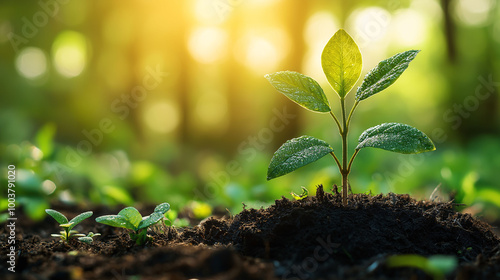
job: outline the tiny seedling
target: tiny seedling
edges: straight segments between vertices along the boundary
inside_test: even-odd
[[[46,209],[45,212],[55,219],[60,225],[64,230],[59,232],[61,234],[51,234],[52,237],[59,237],[64,242],[68,242],[70,238],[77,237],[79,241],[89,244],[93,241],[93,237],[100,235],[99,232],[95,234],[91,232],[87,235],[79,233],[72,229],[79,223],[93,215],[92,211],[85,212],[76,216],[72,220],[68,221],[67,217],[61,213],[57,211],[50,209]]]
[[[333,36],[326,45],[321,56],[322,67],[328,81],[340,99],[341,115],[340,121],[333,112],[326,96],[319,84],[312,78],[296,72],[288,71],[283,71],[271,74],[265,76],[274,88],[302,107],[320,113],[329,113],[335,122],[341,135],[342,145],[342,155],[341,162],[330,145],[325,141],[309,136],[302,136],[285,142],[275,153],[269,165],[267,175],[268,180],[287,174],[301,167],[320,159],[326,155],[331,154],[339,169],[342,177],[342,204],[347,205],[348,178],[354,158],[362,148],[371,147],[406,154],[415,154],[435,150],[434,144],[424,133],[415,128],[405,124],[395,123],[384,123],[368,129],[363,132],[359,138],[353,154],[348,159],[348,135],[350,122],[354,112],[360,102],[392,85],[407,68],[409,64],[420,51],[411,50],[400,53],[380,62],[375,68],[368,72],[363,81],[356,91],[354,104],[347,115],[345,98],[356,83],[360,76],[362,68],[362,58],[358,46],[346,31],[340,29]]]
[[[123,209],[116,215],[107,215],[96,218],[96,221],[100,223],[116,227],[119,227],[129,229],[134,231],[128,234],[134,242],[135,241],[137,245],[143,245],[152,238],[147,236],[147,228],[150,226],[155,224],[164,218],[164,214],[170,209],[170,205],[167,203],[162,203],[156,207],[151,215],[143,217],[141,215],[137,209],[133,207],[127,207]]]
[[[301,200],[307,197],[308,197],[308,192],[307,188],[306,188],[302,186],[301,189],[302,189],[302,193],[300,195],[295,193],[296,192],[291,192],[291,196],[296,200]]]

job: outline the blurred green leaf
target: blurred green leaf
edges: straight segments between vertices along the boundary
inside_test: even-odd
[[[372,147],[405,154],[415,154],[435,150],[435,147],[431,140],[422,132],[415,128],[404,124],[396,123],[385,123],[368,129],[363,132],[359,138],[358,141],[357,149],[368,147]]]
[[[110,198],[119,203],[124,204],[130,204],[134,203],[132,198],[129,194],[124,188],[118,186],[108,185],[107,185],[102,187],[102,194]]]
[[[478,191],[477,192],[477,199],[483,201],[489,202],[495,205],[500,208],[500,190],[493,188],[486,188]]]
[[[26,212],[27,215],[32,219],[36,221],[42,220],[45,216],[45,212],[44,210],[50,207],[49,203],[43,199],[39,198],[26,197],[22,197],[24,198],[22,203],[20,202],[23,206],[23,208]]]
[[[444,279],[444,275],[450,273],[456,269],[458,262],[456,256],[435,255],[428,258],[418,255],[409,254],[405,255],[396,255],[388,257],[386,261],[388,267],[412,267],[420,269],[432,276],[436,280]]]
[[[284,71],[265,75],[265,77],[275,88],[297,104],[307,109],[318,112],[327,112],[331,111],[328,100],[319,84],[314,79],[299,73],[291,71]]]
[[[43,126],[38,132],[36,136],[35,135],[36,144],[38,147],[43,153],[43,158],[48,158],[52,154],[54,146],[54,137],[56,132],[56,128],[55,124],[51,123],[48,123]]]
[[[362,66],[362,57],[358,47],[349,34],[344,30],[340,28],[333,36],[326,45],[322,53],[321,61],[324,72],[330,84],[340,97],[344,98],[352,88],[360,77]]]
[[[417,50],[411,50],[405,52],[399,53],[387,59],[382,61],[366,75],[361,85],[357,90],[355,99],[361,101],[385,89],[394,83],[407,68],[410,62],[415,58],[419,51]]]

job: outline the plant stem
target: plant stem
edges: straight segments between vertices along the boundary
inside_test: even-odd
[[[349,162],[348,167],[347,166],[348,173],[350,173],[351,167],[352,164],[354,159],[360,150],[358,149],[356,149]]]
[[[348,127],[347,125],[348,123],[346,118],[345,101],[344,97],[341,97],[341,104],[342,114],[343,128],[341,132],[342,140],[342,166],[341,170],[342,182],[342,196],[343,206],[347,205],[347,198],[348,178],[349,170],[347,167],[347,150],[348,146],[347,143]],[[352,112],[354,110],[351,110],[351,114]]]
[[[336,123],[339,129],[341,135],[343,131],[343,130],[341,125],[337,118],[331,110],[330,112],[329,112],[331,116],[332,116]]]
[[[339,170],[342,170],[342,166],[340,162],[334,153],[334,152],[329,153],[332,155],[338,166]]]
[[[360,103],[358,102],[360,101],[356,100],[349,114],[347,121],[347,126],[351,125],[350,124],[351,118],[353,114],[353,113],[358,105]]]

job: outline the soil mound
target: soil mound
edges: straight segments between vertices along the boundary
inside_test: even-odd
[[[41,223],[30,223],[27,218],[20,218],[16,238],[16,273],[9,272],[3,264],[0,279],[133,279],[175,279],[428,279],[433,279],[418,268],[389,268],[386,259],[391,255],[416,254],[424,256],[443,255],[455,256],[459,267],[447,278],[452,279],[500,279],[500,239],[491,231],[490,226],[468,215],[455,212],[453,203],[437,203],[426,201],[416,201],[407,195],[374,195],[361,194],[349,195],[349,206],[343,206],[339,193],[326,193],[320,185],[316,195],[295,201],[282,198],[266,209],[245,209],[235,217],[210,218],[191,228],[181,229],[159,226],[149,232],[155,241],[142,247],[134,245],[125,231],[96,223],[89,219],[76,227],[82,232],[99,232],[103,235],[89,245],[72,240],[66,245],[50,237],[50,233],[59,231],[56,224],[48,217]],[[9,250],[8,242],[2,242],[0,249],[0,261],[5,264]],[[71,217],[88,209],[55,208]],[[102,215],[116,213],[116,208],[112,210],[100,207],[95,209],[93,218]],[[0,231],[0,240],[7,240],[9,232],[5,226]]]

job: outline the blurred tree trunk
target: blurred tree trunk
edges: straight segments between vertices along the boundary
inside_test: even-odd
[[[189,1],[178,3],[178,10],[170,11],[173,13],[180,13],[181,15],[176,17],[178,20],[177,29],[176,27],[177,33],[173,35],[179,40],[180,44],[175,44],[178,48],[174,54],[179,57],[178,72],[179,79],[176,85],[177,91],[177,96],[180,114],[179,118],[178,133],[178,140],[179,144],[178,147],[185,148],[190,142],[190,118],[189,114],[193,110],[189,110],[190,90],[190,66],[194,63],[187,49],[187,45],[190,27],[188,19],[190,15],[189,12],[190,5]]]
[[[282,64],[284,69],[302,73],[305,54],[307,50],[304,38],[304,30],[311,11],[311,1],[291,0],[284,6],[288,9],[282,12],[287,15],[286,21],[284,25],[288,28],[286,31],[290,38],[290,51],[287,57]],[[304,112],[303,108],[291,102],[287,102],[277,107],[285,106],[287,113],[295,116],[286,127],[286,129],[275,137],[273,144],[277,147],[287,140],[301,136],[300,135],[302,130],[300,126],[303,112]],[[282,100],[283,96],[278,95],[280,99],[277,100]]]
[[[446,42],[447,52],[448,58],[451,63],[454,63],[456,59],[455,35],[455,28],[450,9],[450,0],[441,0],[443,15],[444,31]]]
[[[473,35],[482,40],[486,41],[485,51],[479,56],[463,51],[458,54],[456,43],[474,45],[474,43],[456,39],[456,26],[453,19],[450,4],[451,0],[441,0],[443,15],[443,31],[446,42],[447,56],[449,64],[446,74],[450,89],[450,93],[444,107],[444,115],[445,121],[459,141],[467,142],[483,134],[499,134],[498,121],[498,81],[495,74],[494,64],[495,60],[495,43],[489,38],[493,32],[493,26],[481,27],[472,27],[476,30],[461,29],[459,34],[466,36]],[[487,97],[479,99],[478,94]],[[466,50],[463,46],[459,49]]]

